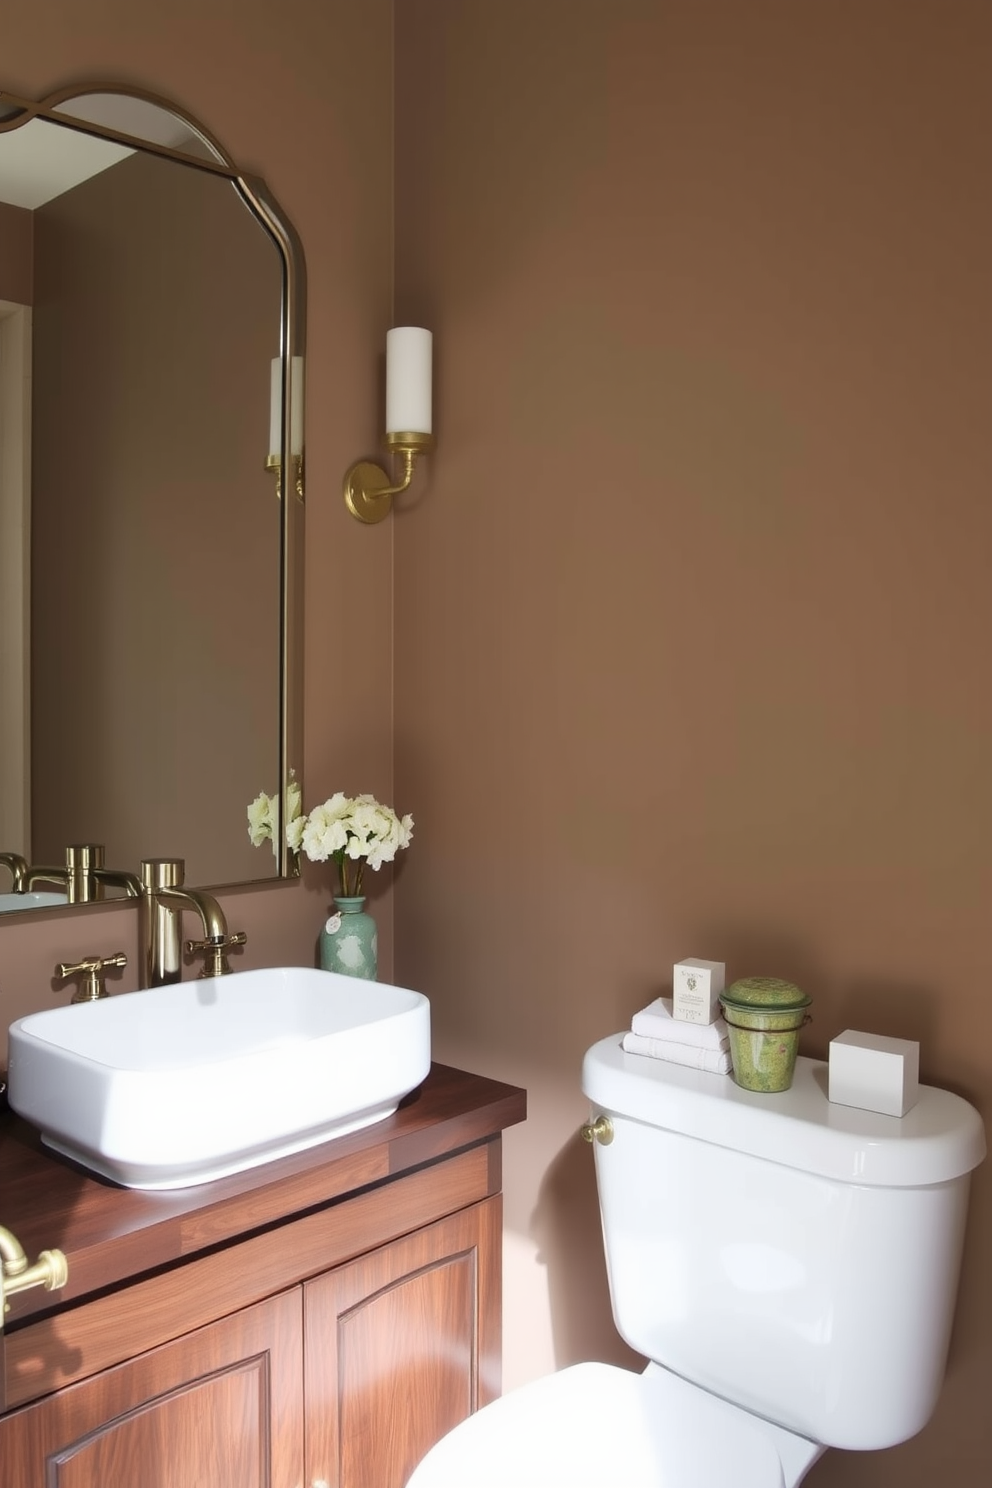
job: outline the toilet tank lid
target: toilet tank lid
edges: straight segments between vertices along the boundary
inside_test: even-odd
[[[947,1181],[970,1171],[983,1160],[986,1150],[984,1126],[978,1112],[963,1098],[935,1087],[921,1086],[918,1101],[902,1119],[829,1102],[827,1095],[827,1063],[799,1056],[791,1089],[771,1095],[741,1089],[730,1075],[715,1075],[622,1050],[620,1033],[596,1043],[584,1057],[581,1088],[596,1108],[834,1180],[863,1186],[914,1187]]]

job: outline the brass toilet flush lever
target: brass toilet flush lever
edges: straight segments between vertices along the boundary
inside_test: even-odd
[[[610,1145],[614,1138],[614,1131],[613,1124],[607,1116],[599,1114],[593,1121],[583,1124],[579,1131],[583,1140],[588,1143],[598,1142],[603,1145]]]
[[[8,1310],[7,1296],[42,1285],[49,1291],[63,1287],[68,1279],[68,1264],[64,1253],[59,1249],[43,1250],[34,1264],[29,1266],[24,1250],[13,1234],[5,1226],[0,1226],[0,1307],[0,1333],[3,1327],[3,1316]]]

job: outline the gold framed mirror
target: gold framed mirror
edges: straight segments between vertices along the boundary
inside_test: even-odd
[[[243,172],[198,122],[164,99],[139,91],[96,85],[63,90],[37,102],[0,92],[0,736],[0,856],[32,866],[31,889],[58,891],[37,870],[62,864],[69,844],[102,843],[107,866],[136,874],[142,857],[183,856],[189,882],[214,887],[291,876],[296,865],[284,846],[251,846],[246,807],[262,791],[278,799],[302,766],[303,359],[305,355],[305,266],[297,234],[262,182]],[[9,910],[14,873],[0,865],[0,896]]]

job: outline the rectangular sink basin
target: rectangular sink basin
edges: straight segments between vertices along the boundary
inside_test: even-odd
[[[10,1025],[9,1104],[40,1130],[45,1144],[121,1185],[143,1189],[182,1188],[204,1183],[313,1146],[383,1119],[427,1076],[430,1064],[430,1015],[427,997],[409,990],[302,967],[255,970],[124,994],[27,1015]]]
[[[0,912],[21,912],[28,909],[63,905],[67,903],[67,894],[56,891],[30,891],[23,893],[0,893]]]

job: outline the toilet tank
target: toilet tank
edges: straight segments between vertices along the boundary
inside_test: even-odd
[[[772,1096],[743,1090],[731,1080],[622,1051],[619,1034],[595,1045],[585,1056],[582,1084],[595,1112],[610,1117],[614,1140],[594,1147],[613,1313],[620,1333],[635,1350],[714,1393],[821,1444],[856,1450],[889,1447],[919,1432],[934,1409],[943,1375],[955,1303],[971,1171],[985,1156],[984,1128],[969,1103],[946,1091],[922,1086],[918,1103],[901,1120],[828,1102],[826,1063],[799,1057],[792,1089]]]

